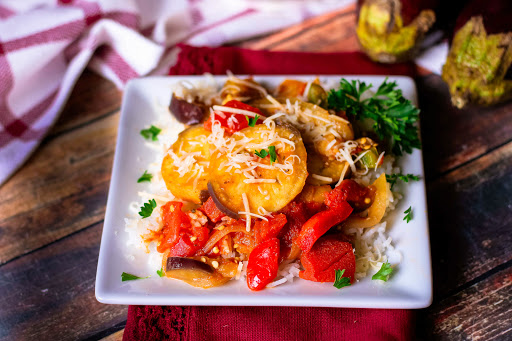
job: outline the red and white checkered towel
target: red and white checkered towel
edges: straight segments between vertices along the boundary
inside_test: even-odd
[[[96,1],[74,0],[0,0],[0,185],[4,182],[32,153],[55,121],[77,79],[85,68],[89,67],[112,81],[121,89],[129,79],[149,74],[164,74],[177,55],[176,44],[183,42],[194,45],[207,45],[214,46],[263,34],[297,23],[305,19],[352,4],[354,0],[293,1],[193,0],[102,0]]]

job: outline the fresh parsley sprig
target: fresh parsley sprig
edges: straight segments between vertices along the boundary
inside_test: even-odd
[[[341,289],[342,287],[349,286],[351,285],[350,278],[346,277],[343,277],[343,275],[345,271],[345,269],[339,270],[341,269],[337,269],[336,271],[335,269],[335,281],[333,285],[335,287],[338,289]]]
[[[163,277],[164,276],[164,272],[162,267],[161,269],[156,271],[159,277]]]
[[[143,174],[137,181],[137,183],[146,182],[151,182],[153,175],[149,173],[148,174],[146,169]]]
[[[150,140],[157,141],[157,137],[161,130],[153,125],[152,124],[150,128],[141,130],[140,133],[144,138]]]
[[[247,121],[249,126],[251,127],[255,127],[256,123],[260,116],[256,114],[255,117],[251,118],[247,116],[245,116],[245,117]]]
[[[143,279],[149,278],[150,276],[145,277],[141,277],[131,274],[124,272],[121,274],[121,278],[122,282],[134,280]]]
[[[277,155],[276,153],[275,146],[269,146],[268,149],[268,151],[264,149],[262,149],[259,151],[255,150],[254,154],[261,158],[265,158],[266,156],[270,156],[270,163],[271,165],[274,164],[272,163],[277,161]]]
[[[144,203],[140,210],[138,214],[143,218],[146,218],[152,215],[153,209],[157,207],[155,199],[151,199],[146,203]]]
[[[412,213],[412,207],[410,206],[405,212],[404,210],[404,214],[406,214],[404,218],[403,219],[404,221],[405,219],[407,223],[409,223],[413,216]]]
[[[390,275],[393,271],[393,269],[390,264],[391,263],[386,262],[384,263],[383,263],[380,270],[372,276],[372,280],[379,280],[386,281],[388,280]]]
[[[386,178],[387,182],[391,184],[390,189],[391,187],[391,190],[398,180],[402,180],[404,182],[409,182],[409,180],[418,181],[419,181],[419,176],[416,176],[412,174],[407,174],[405,175],[401,173],[394,173],[390,175],[386,174]]]
[[[358,80],[349,82],[345,79],[341,79],[340,86],[337,90],[331,90],[328,95],[328,104],[330,109],[340,110],[344,110],[348,115],[352,115],[356,120],[372,119],[374,130],[381,140],[390,139],[393,153],[399,156],[404,152],[411,153],[413,148],[421,148],[421,144],[418,136],[418,129],[414,124],[419,118],[419,109],[414,106],[411,102],[403,97],[401,90],[396,88],[397,86],[396,82],[388,82],[387,79],[380,85],[375,93],[369,97],[361,99],[364,92],[372,88],[371,84],[367,84]]]

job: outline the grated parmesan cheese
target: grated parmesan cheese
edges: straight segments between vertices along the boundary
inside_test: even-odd
[[[213,108],[214,111],[216,111],[216,113],[220,115],[219,113],[226,112],[245,115],[250,117],[254,117],[257,115],[254,112],[246,110],[234,108],[224,106],[214,105]],[[222,117],[225,118],[225,117],[226,116]]]
[[[251,220],[250,209],[247,197],[248,196],[244,193],[242,193],[242,199],[244,206],[246,214],[246,231],[249,232],[250,232],[251,226]]]
[[[332,182],[333,179],[331,177],[327,177],[316,174],[311,174],[312,178],[319,180],[328,182]]]

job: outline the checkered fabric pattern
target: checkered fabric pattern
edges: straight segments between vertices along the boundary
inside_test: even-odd
[[[12,174],[36,148],[57,118],[78,77],[87,66],[109,79],[122,89],[128,80],[148,74],[166,74],[177,56],[176,45],[180,43],[212,46],[265,34],[299,22],[307,18],[350,5],[354,0],[293,1],[193,0],[103,0],[95,1],[73,0],[0,0],[0,185]]]

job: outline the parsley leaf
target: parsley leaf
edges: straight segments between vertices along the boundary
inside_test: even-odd
[[[419,181],[419,176],[416,176],[412,174],[406,174],[406,175],[399,173],[394,173],[390,175],[386,174],[386,179],[391,185],[390,189],[392,189],[395,184],[396,184],[397,180],[401,180],[404,182],[409,182],[409,180],[418,181]]]
[[[373,129],[381,140],[390,139],[393,153],[399,156],[404,152],[411,153],[413,148],[421,149],[421,145],[418,135],[418,128],[414,124],[419,118],[419,109],[414,106],[410,101],[404,98],[400,89],[396,89],[397,85],[396,82],[388,82],[387,79],[380,85],[375,93],[369,97],[361,99],[362,94],[373,87],[370,83],[368,86],[365,82],[357,81],[349,81],[342,79],[338,90],[331,90],[328,95],[328,104],[330,109],[343,110],[348,114],[359,120],[369,119],[373,120]]]
[[[164,272],[162,267],[161,269],[156,271],[159,276],[159,277],[163,277],[164,276]]]
[[[275,151],[275,146],[270,146],[268,147],[270,158],[270,163],[272,166],[273,162],[276,162],[277,158],[276,149]]]
[[[145,181],[150,182],[151,182],[152,176],[152,174],[148,173],[147,174],[147,170],[145,170],[143,175],[137,180],[137,183],[140,183]]]
[[[260,116],[256,114],[255,117],[251,118],[250,118],[247,116],[245,116],[249,126],[252,127],[254,127],[256,125],[257,121]]]
[[[336,270],[335,271],[335,281],[333,285],[335,287],[338,289],[341,289],[342,287],[349,286],[351,285],[350,278],[346,277],[343,277],[343,275],[345,271],[345,269],[342,270],[338,269]]]
[[[379,280],[386,281],[389,279],[389,275],[393,272],[393,269],[388,262],[384,263],[383,264],[380,270],[372,276],[372,280]]]
[[[135,275],[123,272],[121,276],[121,278],[122,282],[134,280],[143,279],[149,278],[151,276],[143,277],[139,277]]]
[[[262,150],[258,152],[259,151],[255,151],[255,154],[261,158],[265,158],[268,154],[267,150],[263,149]]]
[[[259,151],[255,151],[255,154],[261,158],[265,158],[268,154],[270,157],[270,163],[272,166],[273,162],[276,162],[277,160],[277,156],[275,148],[275,146],[269,146],[268,149],[268,151],[264,149],[263,149],[258,152]]]
[[[143,217],[141,218],[145,218],[150,217],[153,211],[155,207],[156,209],[156,203],[155,199],[152,199],[150,200],[142,206],[139,212],[139,215]]]
[[[151,126],[150,128],[141,130],[140,133],[144,138],[149,140],[150,139],[154,141],[158,140],[157,139],[158,134],[162,131],[158,128],[152,125]]]
[[[410,206],[405,212],[404,210],[404,214],[406,214],[404,218],[402,219],[407,221],[407,223],[409,223],[413,216],[412,215],[412,207]]]

